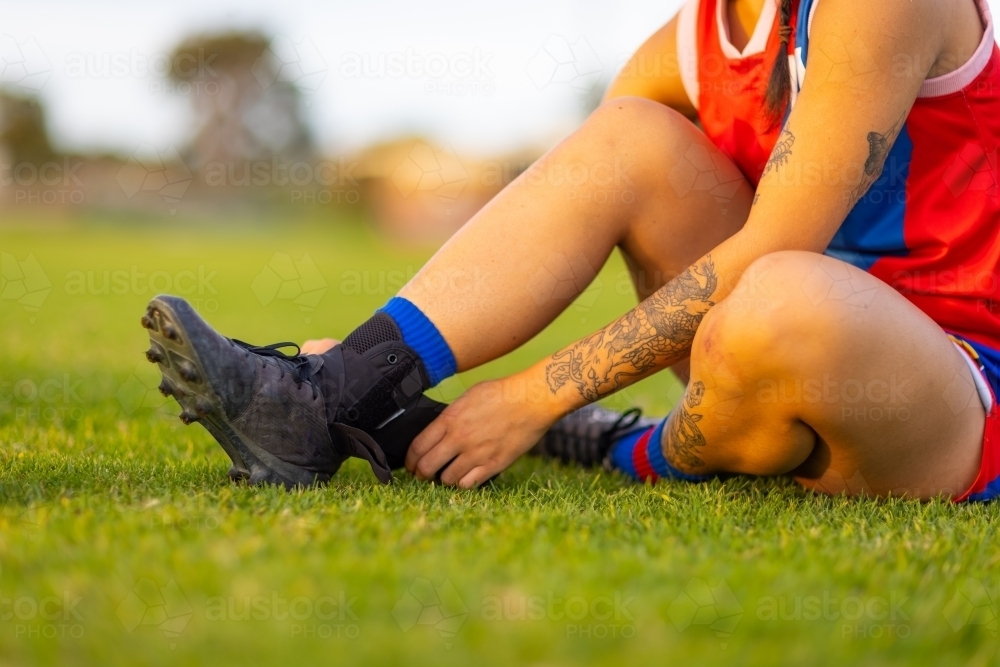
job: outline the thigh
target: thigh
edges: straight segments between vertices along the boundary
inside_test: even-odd
[[[659,120],[663,126],[654,150],[665,151],[656,169],[647,173],[649,189],[658,194],[636,205],[634,216],[619,246],[629,270],[638,298],[644,300],[742,228],[748,218],[754,194],[754,188],[731,159],[715,146],[699,128],[676,112],[666,110]]]
[[[654,289],[744,225],[754,193],[738,169],[684,116],[654,101],[623,97],[600,106],[577,131],[536,162],[495,197],[450,239],[401,291],[433,321],[451,347],[461,370],[466,370],[510,352],[542,330],[588,286],[616,246],[623,248],[641,275],[642,292]]]
[[[669,111],[660,119],[668,131],[669,140],[661,147],[667,151],[668,160],[653,176],[657,181],[653,187],[661,193],[639,209],[619,247],[628,268],[638,300],[644,300],[743,227],[751,208],[754,188],[731,159],[715,146],[699,128],[676,112]],[[690,379],[689,360],[683,360],[670,368],[685,385]]]
[[[714,470],[756,474],[792,474],[802,485],[824,491],[919,497],[960,494],[974,481],[980,462],[985,415],[965,359],[941,328],[891,287],[851,265],[813,253],[778,253],[761,259],[749,268],[732,294],[709,313],[699,331],[692,353],[692,381],[688,394],[701,395],[698,424],[705,441],[703,460]]]

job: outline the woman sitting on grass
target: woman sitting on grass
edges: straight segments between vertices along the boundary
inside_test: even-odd
[[[996,407],[1000,353],[1000,236],[996,160],[1000,129],[1000,57],[986,0],[690,0],[681,13],[641,46],[585,124],[507,187],[444,246],[397,296],[339,345],[314,340],[293,357],[216,335],[180,298],[157,297],[143,319],[164,375],[163,390],[179,398],[187,421],[201,421],[232,456],[234,477],[293,485],[328,480],[347,456],[362,456],[386,482],[389,468],[403,464],[418,477],[470,489],[493,477],[530,449],[587,465],[603,462],[640,480],[703,480],[719,474],[791,475],[806,487],[836,492],[984,501],[1000,491],[1000,415]],[[641,304],[591,335],[512,376],[476,385],[444,410],[421,394],[445,378],[507,354],[542,330],[585,288],[616,246],[625,255]],[[667,367],[688,383],[684,398],[664,421],[641,421],[589,405]],[[480,277],[473,290],[467,278],[474,268]]]

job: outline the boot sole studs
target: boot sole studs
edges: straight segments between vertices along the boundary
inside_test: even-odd
[[[165,351],[158,345],[152,342],[150,349],[145,352],[147,360],[151,363],[162,363],[166,358]]]
[[[179,374],[186,382],[193,383],[201,383],[201,377],[194,365],[194,364],[186,360],[180,360],[177,364],[177,369]]]
[[[171,397],[176,395],[176,389],[167,377],[164,376],[158,388],[160,393],[165,397]]]

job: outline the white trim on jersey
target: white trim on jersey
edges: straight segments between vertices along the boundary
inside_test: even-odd
[[[991,413],[993,406],[993,395],[983,370],[979,364],[975,361],[967,350],[957,342],[953,340],[953,342],[965,360],[972,374],[974,383],[981,401],[987,413]]]
[[[979,46],[971,58],[957,70],[941,76],[925,80],[918,94],[918,99],[940,97],[960,92],[972,83],[986,68],[991,58],[995,39],[995,29],[989,5],[987,0],[975,0],[984,26],[984,33]],[[807,31],[807,36],[811,39],[812,26],[819,0],[814,0],[809,13]],[[793,89],[797,86],[801,90],[803,71]],[[799,54],[799,64],[801,64],[801,54]]]
[[[995,42],[994,33],[994,25],[989,6],[986,0],[976,0],[984,26],[984,35],[978,48],[968,62],[958,69],[942,76],[926,80],[923,84],[917,98],[926,98],[939,97],[960,92],[972,83],[986,68],[991,58]]]
[[[765,2],[752,35],[749,41],[741,52],[731,43],[728,18],[725,11],[728,6],[727,0],[716,0],[716,25],[723,54],[730,59],[736,60],[764,52],[773,29],[778,7],[778,0],[769,0]]]
[[[696,110],[699,106],[700,88],[698,69],[697,30],[697,18],[700,4],[699,0],[688,0],[681,9],[678,19],[676,41],[678,53],[679,67],[682,83],[690,101]]]
[[[794,108],[801,88],[798,63],[801,61],[801,49],[797,48],[794,54],[788,54],[790,83],[789,94],[789,108]]]

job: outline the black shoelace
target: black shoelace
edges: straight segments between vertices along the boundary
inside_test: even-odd
[[[620,434],[627,431],[633,427],[641,417],[643,411],[639,408],[630,408],[621,414],[615,422],[608,430],[601,433],[600,438],[600,446],[599,455],[604,458],[608,453]]]
[[[280,377],[284,377],[286,370],[292,374],[297,387],[301,387],[303,382],[309,384],[312,389],[312,396],[314,400],[320,395],[312,378],[311,365],[307,355],[301,354],[301,348],[294,342],[283,342],[262,346],[257,346],[235,339],[230,339],[233,343],[246,351],[247,355],[254,354],[261,357],[274,359],[281,373]],[[293,355],[287,355],[280,349],[293,347],[297,352]]]
[[[292,342],[284,342],[263,346],[257,346],[235,339],[229,339],[235,344],[246,351],[247,355],[254,354],[267,359],[273,359],[281,371],[281,378],[287,369],[292,374],[298,388],[304,382],[311,386],[314,401],[319,394],[316,384],[313,380],[310,362],[307,355],[302,355],[300,346]],[[391,483],[392,475],[381,448],[373,438],[361,429],[340,423],[329,424],[331,430],[337,430],[342,436],[343,453],[368,461],[379,481],[385,484]],[[290,347],[295,348],[297,354],[287,355],[279,350]]]

